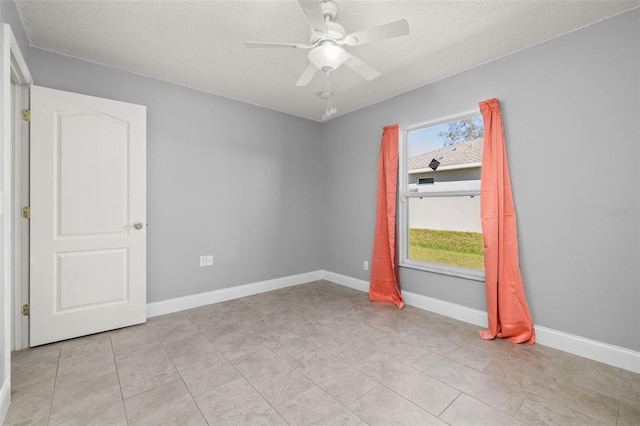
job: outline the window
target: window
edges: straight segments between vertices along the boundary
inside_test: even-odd
[[[480,171],[484,130],[481,116],[476,112],[406,130],[400,147],[399,220],[400,265],[430,271],[480,280],[484,279],[483,241],[480,214]]]
[[[434,182],[434,177],[418,177],[417,179],[417,183],[418,185],[427,184],[433,184]]]

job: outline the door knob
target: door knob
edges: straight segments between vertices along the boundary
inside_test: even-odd
[[[133,225],[136,230],[138,230],[142,229],[143,225],[142,223],[138,222],[137,223],[133,223],[135,224]]]

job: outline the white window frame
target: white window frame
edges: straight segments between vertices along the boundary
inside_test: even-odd
[[[479,115],[479,109],[469,112],[409,127],[402,129],[401,135],[402,139],[399,145],[398,207],[398,228],[399,266],[414,269],[463,278],[476,281],[485,282],[485,271],[451,265],[413,260],[409,258],[409,215],[408,200],[412,198],[461,196],[480,196],[480,181],[468,181],[469,185],[452,185],[447,190],[442,190],[433,185],[421,185],[420,192],[410,192],[408,181],[408,140],[409,132]]]

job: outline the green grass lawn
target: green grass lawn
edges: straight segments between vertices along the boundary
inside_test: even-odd
[[[482,233],[420,229],[410,229],[409,248],[409,259],[452,265],[476,269],[484,270],[483,241]]]

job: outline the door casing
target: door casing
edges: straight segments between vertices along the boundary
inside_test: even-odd
[[[4,296],[3,311],[3,350],[4,362],[2,368],[4,380],[0,388],[0,423],[5,418],[10,400],[11,376],[11,349],[22,349],[23,342],[16,346],[16,336],[22,335],[22,319],[16,322],[16,299],[18,293],[22,293],[22,279],[20,275],[21,267],[15,268],[23,262],[21,238],[22,228],[18,195],[22,193],[22,160],[16,160],[16,154],[22,151],[23,133],[24,125],[16,126],[16,118],[21,116],[21,110],[26,108],[24,102],[29,100],[24,95],[33,81],[14,34],[8,24],[0,24],[0,97],[2,104],[1,129],[1,147],[3,154],[3,177],[4,187],[0,189],[0,193],[4,191],[2,202],[2,225],[3,230],[2,249],[3,256],[2,260],[3,270],[0,290]],[[16,244],[20,249],[16,250]]]

